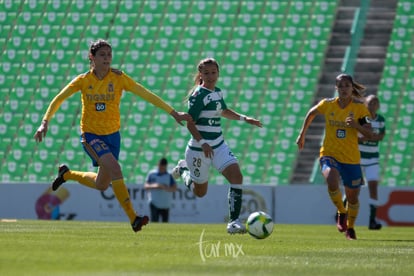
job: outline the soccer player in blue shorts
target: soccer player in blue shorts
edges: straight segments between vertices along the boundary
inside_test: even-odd
[[[221,125],[221,117],[233,120],[239,120],[255,126],[262,127],[262,123],[258,120],[238,113],[227,107],[223,97],[223,93],[220,88],[216,87],[219,76],[219,66],[216,60],[211,58],[207,58],[200,61],[195,80],[195,87],[191,90],[188,99],[189,113],[192,117],[193,121],[187,121],[187,127],[192,136],[187,146],[185,154],[185,160],[180,160],[172,173],[175,178],[182,177],[186,186],[198,197],[202,197],[207,193],[209,168],[212,166],[220,172],[228,181],[231,185],[229,189],[228,197],[229,201],[229,222],[227,226],[227,233],[232,234],[238,233],[242,234],[246,232],[245,226],[239,221],[239,217],[242,201],[242,187],[243,177],[237,160],[224,140]]]
[[[369,138],[373,135],[369,127],[370,123],[370,114],[368,110],[361,99],[364,86],[354,81],[350,75],[346,74],[341,74],[336,77],[336,89],[338,93],[337,97],[324,99],[314,106],[308,111],[296,142],[300,150],[304,148],[306,132],[313,119],[318,115],[324,115],[325,119],[325,136],[320,151],[320,161],[321,171],[327,183],[329,196],[331,200],[338,210],[337,227],[338,231],[345,232],[346,238],[350,240],[357,239],[354,227],[359,210],[359,197],[360,187],[363,183],[362,173],[360,165],[360,154],[358,146],[358,132]],[[343,203],[341,191],[339,185],[341,178],[345,187],[345,193],[348,201],[346,209]]]
[[[120,70],[111,68],[112,58],[112,47],[106,40],[98,40],[90,44],[89,50],[90,70],[76,77],[56,95],[50,104],[34,137],[37,142],[41,142],[47,133],[49,122],[65,99],[80,91],[82,103],[82,114],[80,124],[82,145],[87,154],[91,157],[94,166],[99,167],[98,172],[86,172],[70,170],[67,165],[60,165],[57,176],[52,185],[52,189],[57,190],[65,181],[72,180],[91,188],[103,191],[107,189],[111,183],[115,196],[129,218],[132,227],[135,232],[140,231],[142,226],[147,224],[149,219],[147,216],[139,216],[133,208],[118,159],[121,139],[119,131],[120,127],[120,101],[124,90],[131,92],[168,113],[179,123],[185,120],[192,120],[188,113],[177,112],[159,97],[145,88]]]

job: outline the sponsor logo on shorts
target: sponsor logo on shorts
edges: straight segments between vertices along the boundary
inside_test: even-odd
[[[197,167],[194,171],[194,175],[197,177],[201,176],[200,175],[200,171]]]

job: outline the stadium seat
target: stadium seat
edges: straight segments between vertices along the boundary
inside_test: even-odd
[[[381,112],[386,118],[387,122],[396,121],[396,126],[391,128],[387,128],[387,134],[384,138],[388,141],[389,146],[384,147],[384,142],[380,148],[383,162],[387,164],[386,168],[383,172],[383,177],[389,186],[402,186],[411,185],[408,176],[412,173],[405,168],[410,168],[411,160],[411,155],[406,152],[413,152],[414,147],[409,138],[411,134],[409,126],[412,120],[413,104],[413,100],[410,94],[411,87],[409,56],[412,56],[411,37],[413,30],[410,24],[411,20],[411,14],[405,12],[410,11],[412,4],[405,1],[399,1],[397,8],[397,12],[385,62],[385,66],[378,93],[381,100]]]
[[[290,1],[266,1],[266,5],[265,10],[269,11],[270,12],[266,14],[281,14],[283,15],[287,13]]]
[[[295,126],[297,122],[285,117],[286,110],[293,113],[306,108],[313,95],[315,84],[322,61],[337,5],[337,1],[206,1],[95,1],[77,0],[72,3],[61,1],[50,2],[30,1],[22,11],[25,15],[19,18],[14,5],[6,1],[0,16],[2,39],[0,45],[4,53],[1,60],[0,84],[4,87],[16,88],[17,94],[6,93],[13,101],[13,111],[3,103],[1,107],[5,115],[0,125],[0,132],[15,136],[19,133],[30,132],[25,119],[37,126],[46,106],[57,92],[73,77],[88,69],[87,48],[90,40],[105,36],[115,48],[114,63],[135,79],[152,89],[178,109],[185,109],[183,98],[192,86],[197,64],[204,57],[213,56],[220,62],[222,71],[219,85],[226,93],[226,101],[231,107],[261,119],[268,132],[235,122],[223,122],[224,132],[232,148],[247,169],[246,180],[255,184],[262,182],[287,184],[290,171],[274,168],[274,162],[263,162],[256,156],[293,163],[292,156],[289,150],[284,156],[269,152],[276,150],[269,141],[285,139],[279,130],[289,126],[281,123],[285,121]],[[135,96],[126,94],[120,106],[123,114],[122,129],[125,145],[121,158],[129,171],[128,180],[142,183],[146,174],[161,155],[168,154],[175,161],[182,158],[189,135],[185,128],[177,128],[168,116]],[[46,144],[39,144],[39,150],[55,153],[56,158],[48,162],[40,162],[37,151],[33,156],[36,165],[24,168],[23,177],[33,182],[40,181],[49,182],[56,176],[57,160],[77,163],[83,167],[87,162],[82,151],[76,150],[66,143],[67,137],[78,140],[77,136],[70,128],[79,124],[80,98],[65,103],[53,119]],[[19,100],[22,90],[35,97],[30,103]],[[225,183],[224,177],[212,172],[212,182]],[[294,99],[298,104],[286,105],[288,99]],[[303,58],[309,65],[297,66]],[[8,116],[17,110],[21,115]],[[265,139],[265,135],[271,135],[275,139]],[[386,102],[390,108],[396,105],[391,102]],[[20,70],[23,74],[8,74]],[[143,149],[138,155],[133,149]],[[271,127],[278,122],[277,130]],[[27,63],[23,66],[23,55]],[[5,139],[7,145],[12,141]]]

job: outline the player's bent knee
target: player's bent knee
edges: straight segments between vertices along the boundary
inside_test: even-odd
[[[97,190],[102,191],[106,191],[108,189],[109,185],[109,183],[101,184],[97,183],[96,186]]]
[[[207,192],[205,191],[195,191],[194,189],[194,193],[197,197],[201,198],[205,196]]]
[[[195,183],[193,184],[194,186],[193,191],[194,195],[200,198],[205,196],[207,193],[208,186],[208,182],[204,182],[206,183],[199,184]]]

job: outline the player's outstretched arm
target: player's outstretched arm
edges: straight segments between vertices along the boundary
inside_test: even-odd
[[[173,109],[170,113],[171,116],[181,125],[183,125],[183,121],[189,122],[193,120],[191,116],[187,113],[183,112],[178,112],[174,110]]]
[[[244,121],[252,125],[254,125],[258,127],[262,127],[262,125],[261,121],[254,118],[243,115],[238,113],[231,109],[226,109],[222,111],[222,116],[228,119],[233,120],[237,120]]]
[[[36,142],[42,142],[43,138],[46,136],[48,129],[48,122],[47,120],[43,120],[41,123],[41,124],[34,134],[34,139],[35,137]]]
[[[317,111],[317,106],[313,106],[308,112],[305,117],[304,122],[298,136],[296,140],[296,144],[298,145],[299,150],[301,150],[304,148],[306,131],[313,120],[319,113],[318,109]]]
[[[76,79],[73,81],[60,91],[53,99],[49,105],[44,116],[40,126],[39,127],[36,131],[34,135],[35,140],[38,142],[42,142],[43,138],[46,136],[48,129],[48,122],[56,112],[65,99],[69,97],[79,90],[78,86],[76,84],[76,80],[78,79]]]

